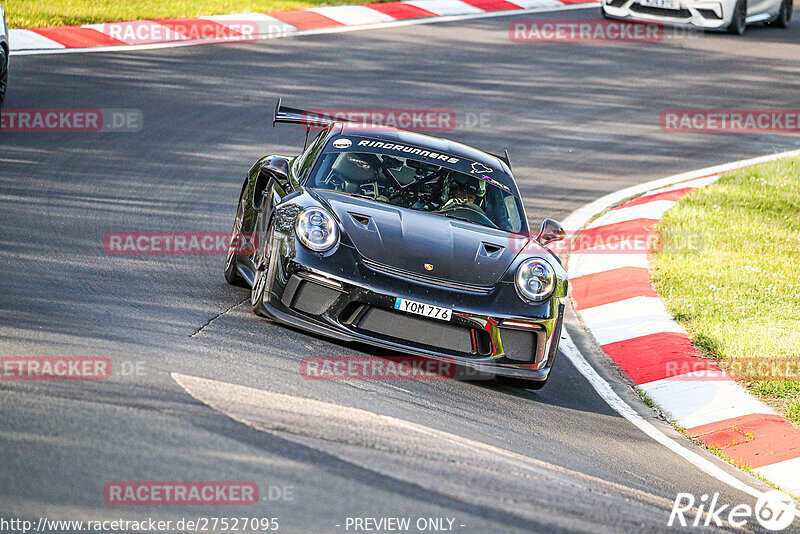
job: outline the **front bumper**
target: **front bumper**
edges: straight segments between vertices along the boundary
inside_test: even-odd
[[[348,341],[356,341],[396,351],[455,362],[482,372],[545,381],[555,361],[563,318],[566,283],[559,285],[553,298],[533,306],[520,300],[512,283],[501,283],[486,289],[456,289],[418,280],[410,280],[365,262],[353,248],[342,244],[331,254],[322,255],[312,252],[297,244],[294,236],[276,232],[269,269],[268,287],[262,312],[280,322]],[[450,321],[441,321],[393,310],[398,296],[454,310]]]
[[[639,0],[602,0],[602,7],[606,14],[611,17],[626,20],[635,20],[656,22],[668,25],[684,25],[704,29],[717,29],[726,27],[730,24],[733,14],[735,3],[729,0],[681,0],[679,10],[651,7],[642,5]]]

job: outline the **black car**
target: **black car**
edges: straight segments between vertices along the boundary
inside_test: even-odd
[[[224,275],[229,283],[250,287],[253,311],[277,321],[344,340],[358,341],[407,353],[452,361],[462,366],[488,372],[534,390],[546,384],[557,353],[568,286],[567,276],[558,258],[546,248],[547,243],[564,238],[564,231],[556,221],[546,219],[537,238],[531,239],[525,211],[506,157],[495,156],[458,143],[392,128],[352,124],[331,119],[299,157],[265,156],[253,166],[242,187],[233,234],[254,233],[253,250],[230,250]],[[274,122],[307,123],[308,113],[278,103]]]

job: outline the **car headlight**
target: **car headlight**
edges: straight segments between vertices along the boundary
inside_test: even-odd
[[[515,277],[516,286],[519,292],[523,297],[532,301],[540,302],[548,298],[552,293],[556,284],[556,280],[555,273],[551,265],[546,260],[536,258],[525,260],[518,268]]]
[[[317,208],[308,208],[299,214],[296,220],[295,227],[296,233],[298,238],[303,245],[311,250],[318,252],[324,252],[331,249],[339,240],[339,235],[338,228],[332,215],[323,209]]]

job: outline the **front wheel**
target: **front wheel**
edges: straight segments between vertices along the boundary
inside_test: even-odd
[[[790,22],[792,17],[793,5],[793,0],[783,0],[780,9],[778,16],[776,19],[770,22],[765,24],[772,27],[783,28],[787,28]]]
[[[8,56],[3,46],[0,46],[0,109],[2,109],[4,105],[7,90],[8,72]]]
[[[728,33],[736,35],[741,35],[745,33],[746,27],[746,0],[738,0],[738,1],[734,9],[733,19],[726,29]]]
[[[251,289],[251,306],[254,312],[258,315],[262,315],[263,305],[269,274],[269,269],[271,254],[271,247],[273,239],[274,230],[272,224],[270,224],[266,233],[266,237],[261,241],[256,258],[256,267],[253,285]]]
[[[243,221],[243,215],[242,198],[244,194],[244,188],[239,200],[236,217],[233,226],[231,234],[231,240],[227,254],[224,275],[226,280],[229,284],[244,287],[248,287],[246,280],[239,274],[237,266],[237,250],[234,244],[235,240],[240,239]]]

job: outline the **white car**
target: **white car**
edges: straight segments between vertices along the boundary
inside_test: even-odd
[[[739,35],[743,34],[747,24],[762,22],[770,26],[786,28],[792,17],[793,0],[601,0],[601,9],[603,16],[607,18],[650,21],[672,25],[688,25],[703,29],[724,29],[731,33]]]
[[[5,12],[0,4],[0,110],[3,107],[7,90],[8,72],[9,45],[8,36],[8,30],[5,17]]]

